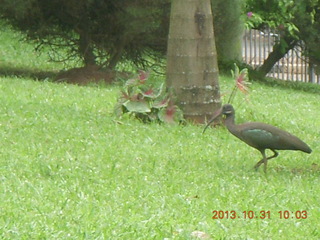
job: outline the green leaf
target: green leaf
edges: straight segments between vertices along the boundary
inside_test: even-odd
[[[127,109],[129,112],[146,113],[151,112],[151,111],[150,107],[148,103],[144,101],[128,101],[123,104]]]
[[[116,104],[114,108],[114,111],[115,115],[119,117],[120,116],[124,113],[123,104],[117,103]]]
[[[126,87],[131,87],[139,85],[139,80],[137,79],[130,79],[126,81],[125,86]]]
[[[160,100],[159,99],[155,100],[152,106],[154,108],[159,109],[167,107],[170,100],[169,98],[165,98]]]
[[[154,88],[148,87],[140,88],[140,92],[143,96],[148,98],[155,99],[159,97],[162,93],[163,89],[163,85],[165,84],[161,84],[159,88]]]
[[[175,105],[164,108],[162,108],[158,113],[159,120],[166,123],[178,123],[184,119],[183,117],[183,113],[181,109],[180,109]]]

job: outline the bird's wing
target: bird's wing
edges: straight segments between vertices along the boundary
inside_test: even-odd
[[[311,150],[302,140],[286,131],[285,131],[274,126],[263,123],[254,123],[247,124],[249,123],[242,124],[241,134],[241,138],[249,145],[258,149],[291,150],[299,150],[307,152],[311,152]]]
[[[274,148],[277,144],[279,142],[280,138],[279,136],[273,134],[273,133],[266,129],[260,128],[256,128],[253,126],[249,127],[251,128],[245,128],[241,131],[241,135],[244,141],[251,146],[257,148],[257,149],[270,148]]]

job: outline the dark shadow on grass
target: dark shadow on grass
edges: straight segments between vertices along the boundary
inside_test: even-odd
[[[120,79],[127,79],[131,76],[130,73],[113,71],[101,69],[99,66],[88,66],[77,68],[72,68],[68,70],[64,71],[42,71],[37,69],[25,68],[21,68],[6,66],[0,66],[0,76],[12,77],[25,78],[30,78],[39,81],[49,80],[51,82],[62,82],[71,84],[82,85],[98,84],[99,85],[104,84],[109,85],[115,82]]]
[[[319,175],[320,171],[320,167],[317,163],[313,163],[310,165],[311,164],[307,165],[307,163],[305,166],[301,167],[290,168],[281,166],[273,168],[273,170],[274,172],[287,174],[294,175],[310,175],[314,174]]]
[[[48,79],[54,79],[58,72],[52,71],[45,71],[30,69],[26,68],[6,67],[0,67],[0,76],[13,77],[29,78],[42,81]]]

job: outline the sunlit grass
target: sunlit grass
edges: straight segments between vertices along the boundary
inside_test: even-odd
[[[116,119],[112,114],[119,87],[100,88],[96,87],[79,87],[61,84],[43,83],[11,78],[2,78],[0,82],[1,100],[0,114],[1,142],[1,211],[0,236],[7,239],[36,238],[64,239],[71,238],[100,239],[161,239],[165,238],[188,239],[195,230],[202,231],[214,238],[250,238],[254,239],[279,238],[302,238],[315,239],[319,237],[319,210],[318,206],[319,178],[318,156],[319,144],[318,95],[272,88],[254,83],[249,102],[236,107],[238,121],[264,121],[281,127],[297,135],[307,142],[314,151],[311,155],[293,151],[281,152],[278,158],[270,162],[267,177],[261,170],[256,172],[251,168],[261,158],[260,153],[232,136],[224,127],[210,129],[203,135],[201,126],[146,125],[129,118]],[[279,211],[308,211],[308,219],[279,219]],[[271,219],[243,219],[242,211],[265,211],[271,212]],[[213,210],[236,211],[240,218],[211,220]],[[220,85],[228,88],[231,80],[223,77]],[[267,95],[269,100],[263,104]]]
[[[113,108],[120,90],[118,86],[100,87],[83,87],[2,76],[0,80],[0,129],[1,133],[0,150],[0,239],[192,239],[196,231],[203,232],[212,239],[320,239],[320,221],[319,198],[320,187],[319,146],[320,138],[319,95],[298,90],[273,87],[253,82],[247,103],[239,93],[234,101],[237,122],[260,121],[275,125],[295,134],[308,143],[313,150],[312,154],[290,151],[281,151],[279,157],[270,161],[267,176],[262,170],[254,171],[253,166],[261,157],[260,153],[234,137],[223,127],[213,128],[202,134],[203,127],[189,124],[185,126],[173,125],[143,124],[126,116],[120,119],[114,117]],[[212,219],[214,210],[237,211],[236,219]],[[292,213],[288,219],[280,219],[279,211],[307,211],[307,219],[297,219]],[[228,92],[232,87],[232,78],[221,77],[221,92]],[[270,219],[255,218],[260,211],[270,211]],[[254,219],[244,219],[244,211],[255,211]],[[25,62],[38,60],[21,57],[17,60],[18,68]],[[39,63],[39,68],[47,69]]]

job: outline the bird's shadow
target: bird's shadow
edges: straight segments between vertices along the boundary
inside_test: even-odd
[[[320,165],[315,163],[313,163],[310,165],[302,167],[298,167],[290,169],[282,166],[275,167],[274,166],[273,171],[278,172],[289,172],[294,175],[305,175],[316,174],[320,174]]]

